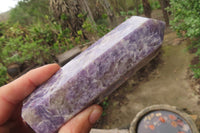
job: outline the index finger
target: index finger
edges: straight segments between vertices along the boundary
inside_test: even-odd
[[[60,67],[56,64],[50,64],[52,65],[47,65],[30,71],[23,76],[8,84],[0,88],[0,125],[4,123],[10,116],[15,109],[15,107],[25,99],[28,95],[32,93],[35,88],[50,78],[55,72],[59,70]]]

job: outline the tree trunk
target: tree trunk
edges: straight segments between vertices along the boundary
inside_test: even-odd
[[[106,12],[109,18],[110,22],[113,26],[116,26],[117,25],[115,16],[112,10],[111,11],[111,7],[110,4],[108,0],[100,0],[100,1]]]
[[[166,7],[170,7],[170,0],[166,0]],[[168,15],[171,15],[171,13],[172,12],[168,11]]]
[[[118,1],[119,0],[110,0],[110,2],[112,6],[115,13],[120,14],[120,6],[118,5],[120,5]]]
[[[114,0],[115,4],[114,6],[116,9],[116,11],[119,15],[120,13],[120,9],[118,0]]]
[[[92,12],[90,9],[90,8],[88,4],[88,0],[80,0],[80,1],[82,8],[84,11],[85,12],[88,14],[90,22],[94,24],[95,25],[96,25]]]
[[[120,8],[120,12],[121,11],[127,12],[128,10],[126,1],[128,0],[118,0]]]
[[[139,4],[140,0],[133,0],[135,5],[137,16],[139,15]]]
[[[169,5],[169,0],[159,0],[159,1],[162,9],[164,20],[165,18],[166,26],[169,26],[169,15],[166,9]]]
[[[67,27],[71,30],[72,34],[76,36],[77,35],[77,31],[81,29],[84,21],[84,19],[77,16],[82,13],[84,12],[81,9],[80,3],[79,0],[50,0],[50,6],[55,17],[62,26],[63,30],[64,29]]]
[[[146,17],[151,18],[151,14],[152,10],[150,4],[148,0],[142,0],[144,11],[144,13]]]

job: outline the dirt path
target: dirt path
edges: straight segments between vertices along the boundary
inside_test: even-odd
[[[114,93],[110,97],[108,101],[108,106],[104,113],[107,114],[103,117],[97,125],[98,128],[103,128],[107,129],[114,128],[127,128],[132,120],[139,111],[148,106],[156,104],[166,104],[176,106],[185,111],[193,114],[200,115],[200,105],[197,104],[198,100],[198,96],[195,93],[191,87],[190,82],[187,75],[188,71],[188,68],[193,57],[193,55],[189,54],[186,49],[188,41],[180,41],[174,32],[168,32],[165,37],[162,49],[162,54],[153,61],[149,65],[134,76],[123,85]]]

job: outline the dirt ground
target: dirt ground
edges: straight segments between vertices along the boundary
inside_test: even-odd
[[[162,53],[153,60],[144,68],[138,72],[109,97],[108,101],[106,101],[108,105],[104,112],[105,116],[104,115],[98,123],[97,122],[96,128],[106,129],[119,128],[128,128],[130,123],[139,111],[151,105],[160,104],[166,104],[176,106],[184,111],[189,114],[200,116],[200,106],[198,103],[199,99],[199,95],[195,91],[192,85],[190,74],[189,66],[194,56],[187,51],[187,46],[189,42],[186,40],[177,39],[176,33],[171,31],[168,29],[166,32],[161,52]]]

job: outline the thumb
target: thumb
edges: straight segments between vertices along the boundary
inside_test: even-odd
[[[98,105],[94,105],[86,109],[82,112],[77,115],[68,122],[63,126],[61,128],[59,131],[59,133],[89,133],[90,130],[92,126],[100,117],[102,113],[102,108]]]

